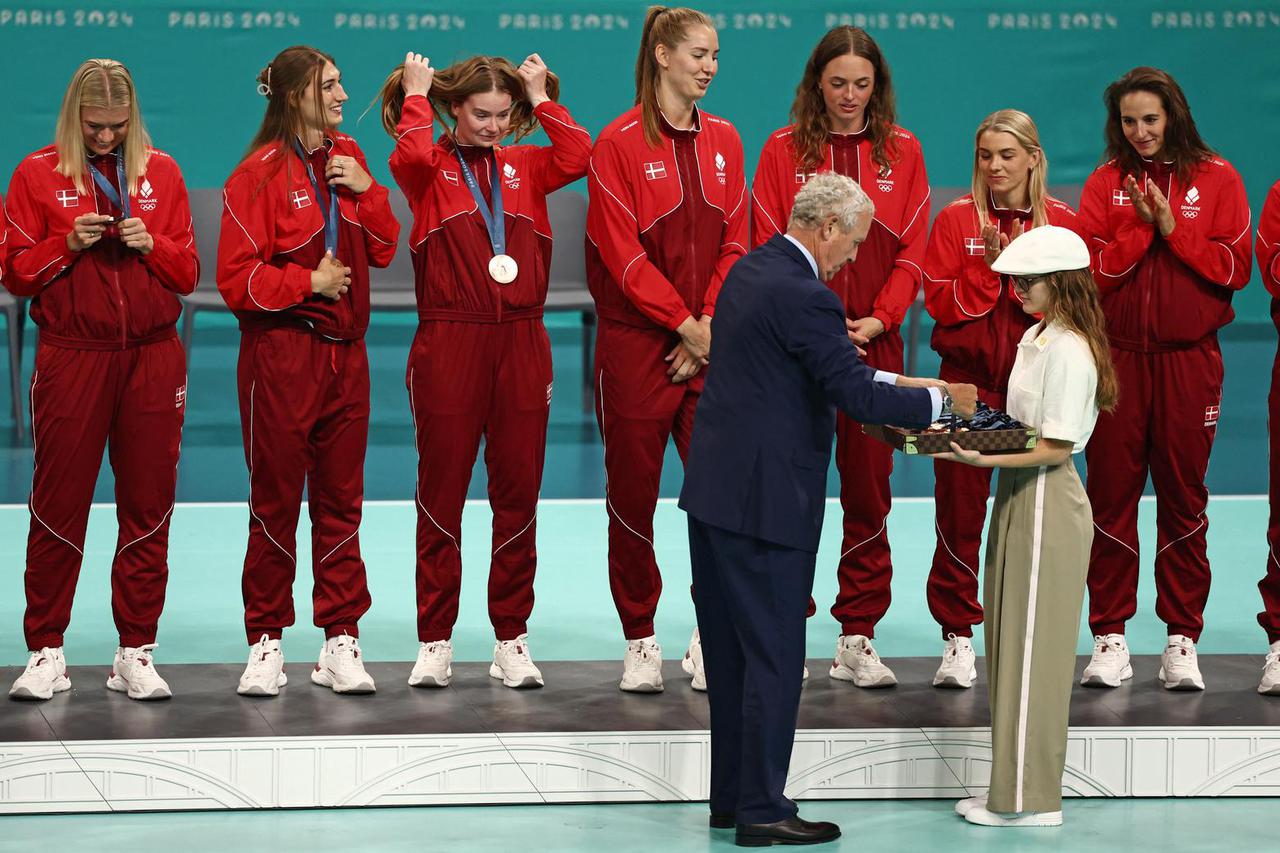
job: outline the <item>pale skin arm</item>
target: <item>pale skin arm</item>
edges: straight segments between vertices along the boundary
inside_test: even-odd
[[[1033,449],[1024,453],[1002,454],[987,454],[962,448],[955,442],[950,443],[952,449],[950,453],[930,454],[933,458],[956,462],[982,468],[1020,468],[1045,466],[1050,467],[1062,464],[1069,460],[1074,446],[1072,442],[1046,438],[1040,440]]]

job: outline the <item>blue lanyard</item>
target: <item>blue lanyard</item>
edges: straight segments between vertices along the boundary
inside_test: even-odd
[[[89,161],[88,166],[95,183],[113,206],[120,211],[125,219],[131,218],[130,203],[127,187],[123,158],[117,150],[115,154],[117,175],[119,190]]]
[[[485,200],[474,175],[465,160],[461,152],[455,148],[455,153],[460,165],[462,174],[488,230],[491,246],[495,256],[505,254],[505,228],[501,182],[499,178],[496,157],[491,155],[490,165],[492,210]]]
[[[324,239],[326,251],[331,252],[336,259],[338,255],[338,240],[339,236],[338,221],[339,209],[337,187],[329,186],[329,203],[327,208],[324,212]],[[315,196],[317,205],[321,204],[321,198],[320,187],[310,161],[300,143],[296,139],[293,144],[295,152],[303,162]]]

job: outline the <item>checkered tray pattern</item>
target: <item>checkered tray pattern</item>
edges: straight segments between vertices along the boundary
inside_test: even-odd
[[[963,448],[992,454],[1024,452],[1034,448],[1038,439],[1037,430],[1030,428],[992,430],[936,431],[916,430],[890,426],[868,425],[862,426],[864,433],[888,444],[908,455],[918,455],[947,452],[953,440]]]

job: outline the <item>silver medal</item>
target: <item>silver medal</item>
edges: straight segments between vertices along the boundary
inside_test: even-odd
[[[491,277],[497,282],[504,285],[512,283],[518,275],[518,265],[514,258],[506,254],[497,254],[490,259],[488,266],[488,270]]]

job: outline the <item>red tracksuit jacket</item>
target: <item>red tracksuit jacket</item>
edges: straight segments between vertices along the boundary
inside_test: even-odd
[[[924,288],[926,308],[935,321],[931,345],[951,369],[964,375],[964,381],[1004,394],[1020,339],[1034,319],[1024,312],[1011,284],[987,266],[981,228],[971,194],[967,194],[947,205],[934,220],[924,264]],[[1044,198],[1048,224],[1078,230],[1077,215],[1069,206],[1052,197]],[[1010,234],[1016,214],[1010,217],[988,200],[989,220],[1004,233]]]
[[[1259,222],[1256,243],[1256,251],[1259,267],[1262,273],[1262,281],[1273,298],[1280,300],[1280,182],[1276,182],[1270,190],[1263,207]],[[1280,318],[1273,302],[1273,321],[1280,323]]]
[[[763,148],[752,187],[752,245],[757,246],[786,229],[795,195],[807,179],[820,172],[833,171],[855,179],[875,204],[875,221],[854,262],[844,267],[828,285],[839,295],[850,318],[874,316],[890,331],[900,326],[920,286],[928,226],[930,192],[921,148],[916,138],[903,128],[893,126],[899,161],[884,175],[871,158],[872,144],[865,134],[831,134],[823,163],[811,172],[800,167],[790,145],[794,125],[773,132]]]
[[[375,182],[360,196],[343,187],[337,187],[340,214],[337,259],[352,269],[349,291],[336,301],[312,293],[310,276],[324,255],[324,215],[330,191],[323,174],[327,158],[336,155],[352,156],[368,171],[363,152],[349,135],[334,133],[309,156],[323,198],[317,200],[304,164],[290,148],[281,152],[279,144],[267,145],[250,155],[234,171],[225,185],[216,281],[223,298],[236,315],[244,332],[284,326],[307,327],[331,339],[352,340],[363,338],[369,322],[369,267],[387,267],[396,252],[399,227],[390,207],[387,188]]]
[[[688,317],[713,316],[716,298],[731,265],[746,252],[748,233],[743,149],[738,133],[728,121],[695,108],[693,130],[681,131],[664,124],[662,145],[651,147],[644,138],[639,105],[614,120],[598,137],[589,165],[586,263],[589,286],[600,317],[629,325],[674,330]]]
[[[1112,345],[1124,350],[1156,352],[1189,347],[1232,320],[1231,295],[1246,284],[1251,274],[1250,213],[1243,183],[1231,164],[1215,157],[1198,164],[1186,187],[1164,164],[1148,162],[1146,174],[1168,197],[1177,226],[1167,239],[1160,236],[1155,225],[1141,222],[1123,185],[1125,177],[1114,160],[1099,167],[1086,180],[1080,204],[1080,231],[1088,242]]]
[[[565,106],[549,101],[539,105],[534,113],[553,144],[547,147],[524,145],[492,148],[502,180],[506,250],[519,264],[519,274],[513,283],[501,286],[488,275],[488,263],[493,254],[487,229],[460,171],[453,141],[445,137],[433,143],[433,115],[429,100],[419,95],[406,98],[390,163],[391,172],[409,200],[414,217],[411,239],[419,313],[423,318],[492,321],[516,311],[540,310],[546,299],[552,248],[552,237],[545,195],[583,177],[591,151],[591,134],[575,122]],[[487,201],[491,199],[489,149],[463,146],[462,151]]]
[[[146,172],[130,200],[131,214],[145,222],[155,244],[147,256],[125,247],[116,237],[114,227],[95,245],[79,253],[70,251],[65,240],[77,216],[95,212],[120,214],[90,180],[90,194],[79,195],[72,180],[57,173],[57,150],[51,145],[23,159],[12,176],[6,206],[8,222],[6,288],[15,295],[35,297],[30,311],[45,343],[77,349],[103,350],[122,349],[171,336],[182,307],[178,295],[190,293],[197,284],[199,269],[186,188],[177,164],[164,152],[149,148]],[[100,171],[114,184],[116,180],[115,154],[93,158]]]

